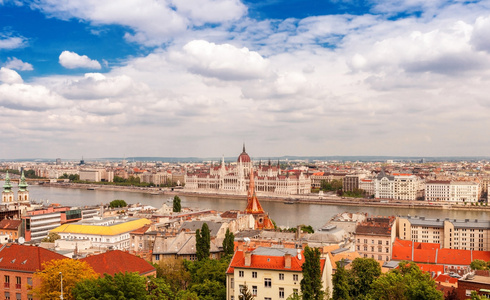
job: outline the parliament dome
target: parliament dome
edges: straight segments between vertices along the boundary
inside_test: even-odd
[[[245,145],[243,145],[243,150],[241,154],[239,156],[237,160],[238,164],[241,160],[242,163],[250,163],[251,161],[250,156],[246,153],[245,149]]]

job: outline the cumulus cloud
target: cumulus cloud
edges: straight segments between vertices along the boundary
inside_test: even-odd
[[[184,64],[194,73],[210,77],[214,77],[223,80],[243,80],[260,78],[268,76],[268,72],[269,62],[265,59],[257,52],[251,51],[247,48],[238,48],[229,44],[223,44],[219,45],[202,40],[195,40],[186,44],[181,53],[173,53],[173,59],[180,61]]]
[[[14,57],[15,58],[9,58],[5,64],[4,64],[6,68],[15,69],[15,70],[24,71],[31,71],[33,70],[33,66],[30,63],[24,62],[23,61],[19,59]]]
[[[13,49],[20,48],[26,46],[27,42],[27,40],[23,37],[16,36],[12,36],[9,34],[4,34],[0,33],[0,49]]]
[[[1,68],[0,69],[0,82],[1,82],[9,84],[18,83],[22,83],[23,81],[20,75],[15,71],[8,68],[3,67]]]
[[[144,87],[133,82],[133,80],[128,76],[124,75],[108,77],[100,73],[86,73],[83,78],[76,78],[62,83],[62,85],[56,88],[59,93],[70,99],[99,99],[130,96],[141,91]]]
[[[88,56],[84,55],[81,56],[74,52],[66,51],[64,51],[60,54],[59,59],[59,63],[64,67],[70,69],[80,68],[97,69],[101,69],[101,66],[99,62],[95,60],[91,60]]]
[[[175,1],[137,0],[104,1],[90,0],[76,0],[67,2],[62,0],[40,0],[31,6],[36,7],[45,13],[63,19],[78,18],[90,22],[95,25],[116,24],[130,28],[125,35],[126,40],[150,46],[158,46],[186,32],[190,27],[202,25],[206,23],[218,23],[235,20],[246,13],[246,8],[239,0]]]
[[[478,50],[483,51],[490,53],[490,16],[488,17],[480,17],[476,20],[473,32],[471,38],[471,42],[474,47]]]
[[[53,108],[67,107],[68,103],[64,98],[43,86],[37,85],[31,85],[19,83],[15,83],[11,84],[0,84],[0,106],[16,110],[23,110],[46,111]]]
[[[173,0],[172,4],[176,7],[178,12],[187,17],[195,25],[199,26],[206,23],[220,23],[239,19],[247,12],[247,8],[238,0],[193,0],[183,1]]]

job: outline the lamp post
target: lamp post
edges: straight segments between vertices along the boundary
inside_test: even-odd
[[[63,297],[63,281],[62,272],[59,272],[59,273],[61,277],[60,281],[61,283],[61,291],[60,298],[61,300],[65,299]]]

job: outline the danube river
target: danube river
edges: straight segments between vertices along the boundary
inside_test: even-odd
[[[333,205],[303,204],[285,204],[281,202],[269,202],[262,199],[261,204],[278,226],[288,226],[292,227],[301,224],[311,225],[315,228],[321,227],[335,214],[343,212],[366,212],[370,214],[383,216],[392,215],[399,215],[424,216],[428,218],[444,218],[489,220],[488,213],[484,211],[450,210],[419,208],[398,208],[368,207]],[[71,206],[99,205],[108,203],[116,199],[122,199],[129,203],[139,203],[159,208],[165,202],[171,202],[172,196],[168,195],[153,195],[145,193],[114,191],[61,188],[32,185],[29,188],[31,199],[37,202],[41,201]],[[229,210],[244,210],[246,206],[246,199],[215,198],[181,195],[182,207],[187,207],[222,211]]]

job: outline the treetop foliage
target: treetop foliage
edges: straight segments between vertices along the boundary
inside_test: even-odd
[[[117,208],[126,207],[128,206],[126,202],[124,201],[126,200],[121,200],[117,199],[112,201],[111,201],[109,205],[112,208]]]

